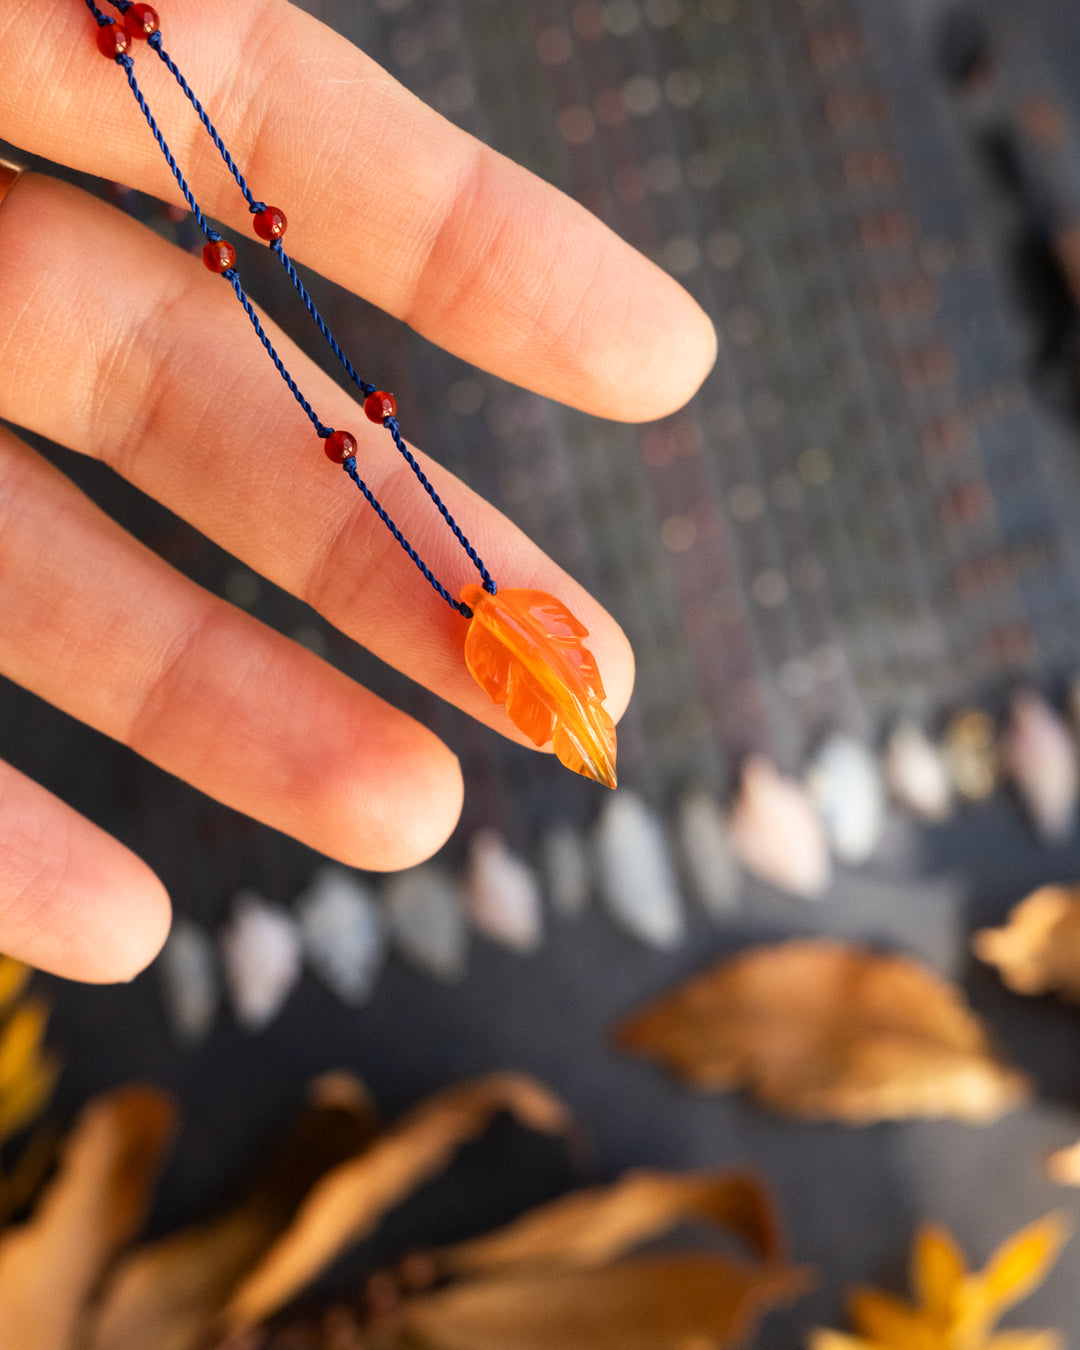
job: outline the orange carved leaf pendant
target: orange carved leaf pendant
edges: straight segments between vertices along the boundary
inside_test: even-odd
[[[496,703],[503,703],[512,722],[539,747],[550,742],[563,765],[612,788],[616,787],[616,739],[614,722],[601,705],[606,696],[595,660],[582,642],[589,632],[555,597],[541,591],[523,589],[501,590],[494,597],[475,583],[463,588],[459,597],[473,612],[465,642],[465,660],[474,678]]]

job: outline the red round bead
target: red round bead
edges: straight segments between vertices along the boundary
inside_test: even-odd
[[[157,13],[150,5],[143,3],[133,3],[126,12],[123,18],[124,27],[133,38],[147,40],[159,28],[159,17]]]
[[[332,432],[324,441],[324,451],[328,458],[335,463],[343,463],[346,459],[355,456],[357,445],[355,438],[348,432],[340,429]]]
[[[123,54],[129,49],[131,42],[131,35],[117,23],[113,22],[98,27],[96,35],[97,46],[103,55],[111,59]]]
[[[236,259],[236,251],[232,244],[225,239],[207,241],[202,250],[202,259],[206,267],[212,272],[219,274],[226,272],[234,266]]]
[[[253,216],[253,224],[256,234],[265,241],[271,242],[282,237],[287,227],[287,218],[284,212],[273,206],[268,206]]]
[[[386,418],[395,417],[397,410],[396,400],[392,394],[386,391],[377,390],[366,397],[364,405],[365,414],[372,421],[381,424]]]

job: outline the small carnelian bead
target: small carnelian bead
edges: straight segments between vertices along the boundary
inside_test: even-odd
[[[281,238],[287,227],[287,218],[284,212],[275,206],[268,206],[253,216],[253,226],[257,235],[265,241],[270,242]]]
[[[386,391],[377,390],[367,396],[364,405],[365,414],[372,421],[381,424],[385,419],[396,416],[397,409],[396,400],[392,394]]]
[[[133,3],[126,12],[123,18],[124,27],[133,38],[147,40],[159,28],[159,17],[157,13],[150,5],[143,3]]]
[[[355,456],[357,445],[355,438],[348,432],[340,429],[332,432],[324,441],[324,451],[328,458],[335,463],[344,463],[345,460]]]
[[[236,260],[236,252],[234,247],[227,239],[209,240],[204,246],[202,252],[202,259],[206,267],[212,272],[221,274],[233,268]]]
[[[131,43],[131,35],[117,23],[113,22],[97,27],[96,40],[99,49],[104,56],[113,59],[127,52]]]

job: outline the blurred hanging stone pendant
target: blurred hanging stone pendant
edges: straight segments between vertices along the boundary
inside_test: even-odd
[[[582,642],[589,632],[556,597],[541,591],[521,589],[501,590],[493,596],[477,584],[469,584],[460,592],[460,599],[472,612],[464,652],[469,672],[496,704],[504,704],[512,723],[539,747],[552,741],[555,754],[567,768],[612,788],[616,787],[616,739],[614,722],[601,705],[606,696],[595,659]]]
[[[923,820],[936,823],[947,819],[952,809],[952,787],[944,760],[940,752],[917,723],[905,721],[898,724],[890,734],[885,752],[884,771],[888,787],[896,801]]]
[[[531,868],[509,851],[501,837],[494,831],[486,829],[477,832],[470,841],[466,891],[470,916],[476,929],[486,936],[522,954],[537,950],[542,943],[542,925],[540,892],[537,879]]]
[[[1000,761],[996,743],[994,722],[986,713],[979,710],[965,709],[954,715],[945,730],[943,747],[946,765],[954,787],[960,796],[971,802],[981,802],[990,797],[997,788],[1000,774]]]
[[[1059,843],[1068,838],[1075,822],[1080,771],[1075,742],[1066,724],[1038,694],[1024,689],[1012,698],[1010,723],[1004,737],[1003,756],[1007,770],[1040,838],[1049,843]]]
[[[736,906],[742,878],[732,843],[730,826],[717,803],[708,792],[693,788],[682,796],[677,807],[677,832],[683,864],[694,891],[706,911],[714,919],[727,918]]]
[[[831,871],[826,840],[820,820],[808,793],[800,783],[781,774],[772,761],[756,753],[748,758],[742,768],[739,793],[732,810],[732,840],[737,855],[747,870],[782,890],[808,898],[820,896],[830,881]]]
[[[640,798],[624,790],[607,802],[596,826],[595,843],[601,892],[610,916],[617,925],[643,942],[660,949],[670,949],[678,944],[684,933],[683,911],[677,883],[661,824]]]
[[[386,955],[388,936],[382,911],[370,894],[353,876],[339,868],[326,868],[318,872],[295,904],[304,951],[311,965],[330,989],[348,1006],[360,1006],[371,996]]]
[[[195,1045],[202,1041],[210,1030],[217,1012],[221,995],[220,978],[212,940],[205,930],[183,916],[177,916],[157,962],[163,985],[163,995],[170,1022],[178,1039],[186,1045]]]
[[[468,945],[468,934],[465,914],[460,893],[452,878],[436,864],[426,864],[393,875],[386,886],[385,897],[394,944],[399,954],[413,966],[447,983],[458,982],[465,974]]]
[[[232,916],[219,938],[231,1001],[237,1020],[246,1030],[259,1031],[268,1025],[278,1014],[301,973],[301,945],[298,927],[284,910],[268,904],[252,892],[242,891],[234,898]]]
[[[569,824],[559,824],[548,830],[541,841],[542,862],[545,882],[555,913],[563,918],[572,919],[579,917],[588,903],[591,883],[589,864],[582,836]]]
[[[883,790],[876,760],[866,746],[845,733],[834,733],[828,737],[818,750],[805,774],[805,781],[819,813],[830,845],[837,858],[846,863],[856,865],[867,861],[878,845],[884,828],[885,812]]]

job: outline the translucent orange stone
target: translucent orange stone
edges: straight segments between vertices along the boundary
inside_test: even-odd
[[[393,394],[382,390],[375,390],[365,398],[364,409],[365,413],[370,420],[380,424],[387,418],[396,417],[397,409],[396,400]]]
[[[595,659],[582,642],[589,632],[554,595],[527,589],[501,590],[494,597],[476,583],[465,586],[458,598],[473,611],[465,643],[465,660],[475,680],[497,704],[504,704],[511,721],[539,747],[552,741],[555,754],[566,767],[612,788],[616,787],[616,739],[614,723],[602,706],[605,694]]]
[[[122,21],[126,29],[133,38],[147,40],[159,27],[159,17],[157,13],[148,3],[133,3],[124,15]]]
[[[226,239],[207,240],[202,251],[202,259],[205,266],[213,273],[221,274],[229,270],[235,265],[236,259],[235,249]]]
[[[332,432],[324,442],[324,451],[328,458],[339,464],[356,454],[357,444],[355,439],[349,432],[339,429]]]
[[[254,231],[259,237],[268,242],[272,242],[283,237],[287,227],[287,217],[281,209],[273,206],[267,206],[252,217]]]
[[[114,59],[128,51],[131,43],[131,35],[116,22],[98,26],[95,36],[97,45],[102,54],[110,59]]]

